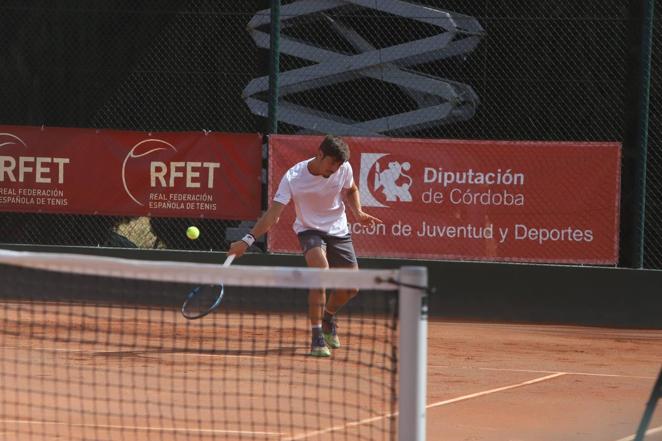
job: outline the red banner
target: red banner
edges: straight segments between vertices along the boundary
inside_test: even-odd
[[[142,216],[195,217],[233,219],[253,219],[260,215],[261,143],[259,134],[232,134],[208,132],[166,132],[154,133],[85,129],[0,126],[0,211]]]
[[[346,138],[351,150],[351,163],[364,210],[384,221],[383,225],[366,228],[355,222],[348,208],[348,218],[357,253],[361,256],[462,259],[504,261],[609,264],[617,264],[620,178],[620,143],[469,141],[372,138]],[[322,137],[271,136],[270,144],[269,194],[272,198],[285,171],[294,164],[315,155]],[[276,252],[301,252],[292,228],[294,209],[288,206],[279,223],[271,229],[268,240],[269,250]]]

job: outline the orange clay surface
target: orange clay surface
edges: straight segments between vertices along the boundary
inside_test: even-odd
[[[192,322],[184,320],[176,310],[97,307],[74,305],[5,303],[0,314],[0,440],[7,440],[271,440],[389,440],[397,417],[388,389],[392,379],[387,327],[356,318],[341,323],[339,333],[344,346],[329,359],[308,358],[308,328],[303,314],[217,314]],[[590,327],[491,323],[458,323],[429,321],[427,409],[427,440],[480,441],[626,441],[634,434],[662,364],[662,330],[633,330]],[[657,408],[646,441],[662,441],[662,409]]]

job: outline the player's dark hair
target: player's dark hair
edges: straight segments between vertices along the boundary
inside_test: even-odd
[[[350,158],[350,151],[349,147],[345,141],[339,137],[327,135],[320,145],[320,149],[324,157],[325,156],[330,156],[334,158],[338,161],[342,163],[347,162]]]

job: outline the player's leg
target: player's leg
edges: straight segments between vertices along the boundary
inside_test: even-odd
[[[309,292],[308,304],[309,302],[309,315],[311,326],[321,325],[323,310],[325,302],[325,290],[321,289],[311,289]],[[317,247],[311,249],[306,252],[305,257],[308,267],[320,268],[324,269],[328,268],[328,265],[324,251],[321,247]]]
[[[311,350],[311,355],[316,356],[330,356],[330,352],[324,340],[322,329],[322,323],[323,311],[326,300],[326,294],[324,289],[310,289],[308,297],[308,314],[311,326],[312,337]],[[299,238],[304,254],[305,259],[308,267],[327,269],[329,266],[326,256],[326,246],[319,233],[311,231],[307,231],[299,234]]]
[[[331,348],[336,349],[340,347],[340,343],[337,333],[337,328],[336,315],[340,309],[354,297],[358,294],[358,289],[346,289],[344,290],[334,290],[330,293],[328,301],[325,306],[322,325],[324,337],[326,342]],[[358,270],[358,265],[350,234],[343,237],[327,237],[327,259],[330,267],[337,268],[345,268]]]

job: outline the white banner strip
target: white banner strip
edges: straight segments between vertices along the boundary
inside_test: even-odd
[[[376,270],[366,269],[360,270],[338,269],[322,270],[314,268],[251,266],[236,265],[224,267],[220,264],[209,264],[186,262],[140,260],[75,254],[13,251],[9,250],[0,250],[0,263],[10,265],[40,270],[107,277],[196,284],[216,284],[221,281],[228,286],[254,286],[299,288],[360,289],[397,290],[398,286],[391,281],[399,281],[399,270]]]

